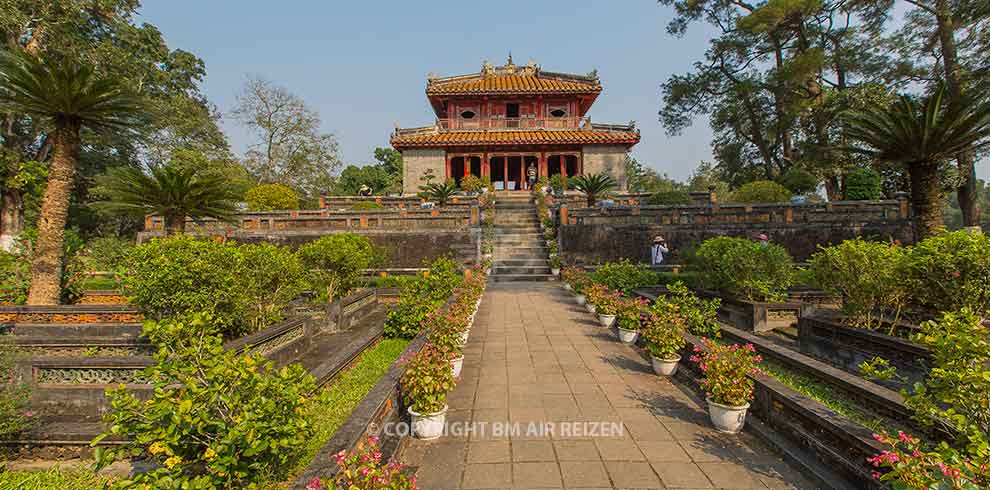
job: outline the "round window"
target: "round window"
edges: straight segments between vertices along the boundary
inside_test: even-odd
[[[550,111],[550,115],[554,117],[562,117],[566,116],[566,111],[562,109],[554,109]]]
[[[461,112],[460,116],[464,119],[473,119],[476,115],[474,111],[468,110],[464,110],[466,111]]]

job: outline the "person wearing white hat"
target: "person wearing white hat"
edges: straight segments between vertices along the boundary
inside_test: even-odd
[[[651,265],[658,265],[662,263],[663,259],[663,254],[669,253],[669,249],[664,238],[660,234],[654,237],[651,249]]]

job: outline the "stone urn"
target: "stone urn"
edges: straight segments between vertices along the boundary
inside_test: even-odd
[[[586,297],[582,294],[576,294],[575,296],[575,300],[578,305],[585,305],[586,303]]]
[[[621,342],[627,344],[635,344],[639,336],[639,330],[628,330],[618,326],[618,337]]]
[[[407,410],[411,417],[411,427],[413,435],[418,438],[426,440],[435,439],[439,437],[443,434],[445,425],[445,418],[448,407],[446,404],[441,411],[428,414],[422,414],[415,412],[410,406]]]
[[[658,375],[667,377],[672,376],[676,373],[678,367],[678,363],[681,358],[681,356],[671,359],[661,359],[651,355],[651,364],[653,369]]]
[[[459,378],[463,365],[464,357],[463,355],[449,361],[451,365],[452,374],[454,378]]]
[[[551,272],[553,276],[558,277],[560,274],[560,268],[551,268]]]
[[[597,310],[596,305],[595,305],[591,303],[585,302],[585,306],[589,313],[595,314]]]
[[[710,418],[717,431],[730,434],[736,434],[740,432],[744,425],[747,412],[750,406],[749,402],[741,406],[732,406],[720,404],[715,402],[707,397]]]

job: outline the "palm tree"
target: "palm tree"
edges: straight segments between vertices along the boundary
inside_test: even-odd
[[[964,104],[943,104],[944,89],[940,86],[932,95],[919,99],[903,95],[889,107],[855,113],[847,116],[847,135],[853,140],[861,142],[863,146],[852,147],[847,150],[870,156],[878,160],[903,165],[909,173],[916,239],[920,240],[937,233],[942,226],[941,205],[941,189],[938,170],[939,164],[963,153],[976,150],[990,142],[990,106],[986,99],[974,100]]]
[[[99,191],[106,199],[93,203],[95,207],[109,211],[140,216],[154,214],[162,216],[165,222],[165,230],[168,235],[183,234],[187,217],[198,219],[206,217],[228,221],[236,210],[235,204],[238,196],[226,177],[209,169],[171,164],[152,168],[149,174],[132,167],[124,167],[111,170],[101,184]]]
[[[586,198],[588,207],[593,207],[598,199],[606,197],[612,189],[616,188],[617,184],[611,176],[603,173],[596,174],[580,175],[574,178],[570,183],[573,188],[583,193]]]
[[[28,297],[27,304],[57,304],[60,294],[59,287],[60,267],[69,199],[80,153],[82,129],[99,130],[131,128],[136,124],[134,117],[140,109],[139,97],[127,90],[120,80],[98,75],[93,68],[70,59],[52,59],[20,52],[0,54],[0,110],[25,114],[37,119],[52,128],[53,149],[47,183],[38,220],[38,238],[31,270],[32,283]]]
[[[436,204],[442,207],[446,205],[451,198],[458,192],[458,188],[456,184],[451,178],[441,183],[432,183],[423,187],[425,196],[429,199],[436,202]]]

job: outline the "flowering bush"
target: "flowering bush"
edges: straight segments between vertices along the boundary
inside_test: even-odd
[[[443,410],[446,405],[447,394],[454,386],[455,381],[448,360],[444,358],[442,354],[431,348],[427,347],[418,353],[409,361],[406,369],[401,379],[401,385],[405,403],[415,412],[423,414],[431,414]]]
[[[155,389],[149,400],[141,400],[123,387],[106,391],[112,408],[103,418],[108,430],[92,441],[94,445],[109,436],[123,437],[128,443],[105,452],[101,446],[97,448],[97,463],[101,468],[117,459],[146,453],[161,467],[114,482],[116,488],[256,488],[266,480],[283,480],[304,454],[314,430],[310,420],[315,380],[297,363],[278,369],[258,353],[241,354],[225,349],[216,324],[210,316],[197,314],[185,319],[145,323],[144,333],[158,348],[155,363],[144,374]]]
[[[596,282],[601,283],[612,289],[620,291],[624,294],[628,294],[634,289],[655,284],[657,283],[657,275],[652,270],[632,264],[628,259],[624,259],[614,262],[608,262],[602,265],[592,273],[592,279]]]
[[[627,330],[639,330],[641,315],[647,306],[646,300],[642,298],[620,298],[616,306],[616,311],[618,327]]]
[[[906,489],[925,488],[985,488],[990,481],[990,343],[990,333],[983,324],[983,318],[967,308],[957,313],[945,313],[936,321],[923,322],[919,333],[912,336],[912,340],[929,347],[934,362],[928,377],[910,391],[902,390],[907,405],[915,411],[914,418],[925,425],[940,425],[946,432],[958,435],[951,445],[943,443],[931,449],[925,449],[913,438],[901,438],[882,440],[893,447],[878,462],[886,465],[896,475],[884,478],[901,482]],[[888,378],[897,374],[880,358],[860,366],[867,377]],[[958,485],[939,487],[923,487],[915,486],[933,479]],[[967,480],[976,484],[961,484]],[[952,469],[945,474],[945,467]]]
[[[597,283],[593,283],[583,291],[587,297],[587,301],[596,306],[598,314],[605,315],[616,315],[619,303],[622,298],[621,292],[610,290],[607,286]]]
[[[867,241],[857,238],[828,247],[821,247],[809,260],[809,271],[813,285],[841,297],[843,312],[851,317],[855,325],[872,329],[879,324],[878,312],[882,315],[885,311],[900,312],[907,299],[907,290],[898,274],[905,256],[905,248],[884,243]]]
[[[754,382],[748,375],[760,373],[757,364],[762,362],[762,357],[756,353],[753,344],[746,344],[742,346],[738,344],[724,345],[708,339],[703,339],[704,351],[696,346],[694,350],[696,354],[691,357],[692,361],[697,363],[703,374],[701,385],[711,400],[722,405],[735,406],[743,406],[753,398]]]
[[[719,337],[720,331],[717,320],[717,312],[721,305],[721,298],[702,299],[693,293],[680,281],[676,281],[667,285],[667,289],[671,292],[666,301],[676,306],[678,315],[684,320],[687,329],[691,334],[707,337]]]
[[[316,478],[307,485],[306,490],[348,490],[352,489],[369,490],[417,490],[416,477],[408,477],[403,471],[403,466],[393,462],[385,464],[381,462],[382,454],[379,447],[379,439],[375,436],[370,436],[366,444],[360,445],[350,454],[343,450],[335,455],[335,459],[340,469],[336,481],[326,483]]]
[[[896,490],[928,490],[933,489],[974,490],[990,488],[990,467],[986,462],[986,458],[974,458],[942,442],[932,450],[926,450],[920,440],[899,431],[896,438],[874,433],[874,439],[890,448],[866,460],[878,469],[873,472],[873,478],[891,483]],[[881,472],[882,468],[889,471]]]
[[[564,281],[570,285],[575,294],[582,294],[582,292],[591,282],[589,275],[583,268],[575,267],[569,267],[562,270],[561,274]]]
[[[466,326],[463,320],[453,313],[434,312],[427,315],[424,326],[428,332],[427,337],[428,345],[442,358],[449,361],[461,357],[463,353],[461,345],[461,333]]]
[[[651,306],[643,331],[641,335],[645,343],[647,349],[655,358],[668,360],[677,358],[686,341],[682,335],[686,325],[685,319],[679,315],[677,306],[660,299]]]
[[[388,312],[384,329],[385,337],[413,338],[419,333],[428,314],[439,309],[453,291],[461,283],[462,278],[457,271],[457,264],[451,259],[445,257],[434,260],[425,276],[406,285],[401,291],[397,306]],[[477,276],[484,277],[480,272]]]

